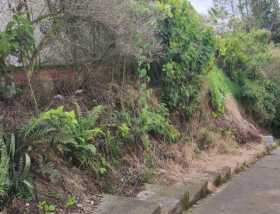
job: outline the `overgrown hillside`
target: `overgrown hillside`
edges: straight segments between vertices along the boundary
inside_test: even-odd
[[[99,2],[43,1],[44,10],[29,0],[7,5],[13,15],[0,35],[0,113],[0,209],[7,209],[9,213],[90,213],[98,205],[102,192],[130,196],[135,196],[145,183],[175,182],[183,176],[187,176],[193,162],[205,156],[218,160],[224,155],[230,160],[248,150],[257,148],[264,134],[271,133],[277,137],[280,124],[280,104],[279,67],[278,29],[267,27],[260,18],[255,4],[252,14],[243,14],[241,6],[238,14],[226,13],[226,5],[217,2],[207,18],[200,16],[187,0],[170,0],[152,1],[144,0]],[[278,21],[279,16],[273,13]]]

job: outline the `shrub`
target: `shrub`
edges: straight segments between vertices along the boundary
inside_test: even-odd
[[[280,51],[279,47],[272,47],[270,51],[272,57],[271,58],[270,64],[265,70],[265,75],[264,75],[270,82],[269,93],[270,93],[274,96],[277,101],[274,105],[276,113],[275,114],[272,121],[271,126],[274,135],[278,137],[280,136],[279,132],[280,124],[280,103],[279,105],[280,99],[280,86],[279,88],[280,78],[279,74],[280,68]]]
[[[275,107],[276,109],[276,113],[272,121],[271,126],[272,131],[274,135],[275,136],[279,138],[280,136],[279,130],[280,128],[280,103],[278,102],[277,106]],[[278,99],[279,100],[279,96],[277,97]]]
[[[213,85],[211,89],[211,101],[212,107],[214,111],[215,112],[219,115],[224,113],[224,104],[225,92],[218,87],[217,85]]]
[[[66,157],[70,157],[74,163],[77,163],[84,167],[88,167],[99,173],[105,171],[104,164],[101,156],[97,152],[96,146],[94,144],[95,139],[100,136],[104,136],[104,132],[97,125],[97,121],[100,115],[104,110],[103,106],[98,106],[91,110],[87,115],[83,116],[79,113],[72,111],[67,112],[61,107],[44,112],[37,118],[34,119],[23,128],[23,133],[25,137],[31,137],[38,142],[49,143],[53,146]]]
[[[274,130],[274,134],[278,135],[276,130],[279,129],[280,99],[280,89],[275,78],[268,79],[268,75],[263,75],[263,68],[269,65],[272,59],[272,55],[270,55],[269,48],[270,34],[264,30],[253,30],[250,32],[245,32],[237,31],[229,33],[219,39],[219,50],[218,63],[220,67],[224,69],[226,73],[234,82],[238,84],[241,89],[241,93],[240,98],[246,111],[262,126]]]
[[[0,72],[6,70],[4,69],[8,66],[5,59],[10,55],[18,58],[20,62],[25,64],[30,63],[26,61],[30,56],[34,48],[34,44],[33,29],[32,22],[28,18],[28,14],[24,13],[18,13],[14,15],[12,20],[8,24],[4,32],[0,32]]]
[[[127,142],[136,141],[141,140],[139,141],[147,141],[143,144],[148,143],[147,140],[149,134],[161,136],[164,142],[176,142],[180,135],[178,131],[174,127],[171,123],[168,118],[168,110],[162,105],[155,107],[151,107],[147,106],[141,109],[139,113],[135,114],[132,112],[120,112],[116,113],[117,119],[120,123],[119,130],[119,134],[122,139],[126,139]]]
[[[237,84],[233,82],[224,74],[222,70],[221,70],[216,67],[214,67],[209,73],[207,77],[207,79],[211,96],[211,104],[214,111],[218,116],[224,113],[224,99],[227,94],[231,95],[237,98],[240,98],[241,94],[241,88]]]
[[[243,93],[241,99],[247,112],[256,119],[258,123],[271,129],[272,123],[276,119],[280,112],[278,110],[280,102],[279,103],[280,93],[280,88],[268,80],[263,80],[253,81],[247,80],[242,88]]]
[[[215,49],[215,42],[211,30],[204,26],[199,16],[192,7],[188,1],[182,0],[165,0],[163,2],[165,10],[164,11],[168,17],[164,21],[160,23],[160,27],[161,35],[166,47],[163,66],[163,100],[169,108],[176,108],[183,111],[186,116],[191,116],[198,105],[198,97],[201,84],[200,80],[200,76],[207,68],[213,56]],[[169,11],[165,9],[169,7]]]
[[[197,144],[199,149],[202,150],[206,150],[210,148],[210,146],[214,144],[215,142],[215,138],[214,133],[207,129],[207,128],[203,128],[199,131]]]
[[[280,41],[280,24],[279,22],[275,24],[274,23],[272,30],[272,40],[275,42],[273,43],[278,43],[279,45]]]
[[[244,84],[244,80],[247,78],[252,80],[256,79],[260,76],[260,72],[263,67],[269,62],[269,55],[267,51],[269,42],[269,33],[264,30],[254,30],[248,33],[240,31],[231,32],[217,39],[219,49],[218,64],[226,73],[233,81],[239,84]]]

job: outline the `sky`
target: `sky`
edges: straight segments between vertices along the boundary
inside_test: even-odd
[[[212,4],[212,0],[190,0],[190,1],[195,8],[198,12],[203,14],[207,14],[208,10],[211,8]]]

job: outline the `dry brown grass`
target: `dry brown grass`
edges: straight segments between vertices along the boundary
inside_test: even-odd
[[[177,156],[183,156],[183,154],[187,154],[186,158],[183,163],[178,160],[166,160],[157,170],[155,182],[165,184],[173,184],[179,182],[183,182],[191,179],[195,177],[199,177],[202,178],[207,172],[212,171],[216,171],[226,166],[232,167],[232,168],[243,161],[248,160],[252,155],[257,154],[258,151],[262,151],[265,145],[261,144],[257,144],[251,143],[244,145],[239,145],[234,142],[230,142],[222,140],[219,142],[217,142],[216,146],[210,150],[197,153],[191,145],[183,145],[174,152]]]

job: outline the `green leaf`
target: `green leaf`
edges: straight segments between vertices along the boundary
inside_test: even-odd
[[[15,136],[13,133],[11,136],[10,145],[10,149],[9,153],[12,159],[16,158],[15,157],[15,153],[16,143]]]
[[[25,163],[24,168],[22,173],[22,177],[26,178],[28,175],[30,171],[31,164],[31,160],[29,155],[27,154],[25,154]]]
[[[95,146],[91,144],[89,144],[82,146],[82,147],[87,150],[93,154],[96,154],[96,147]]]

